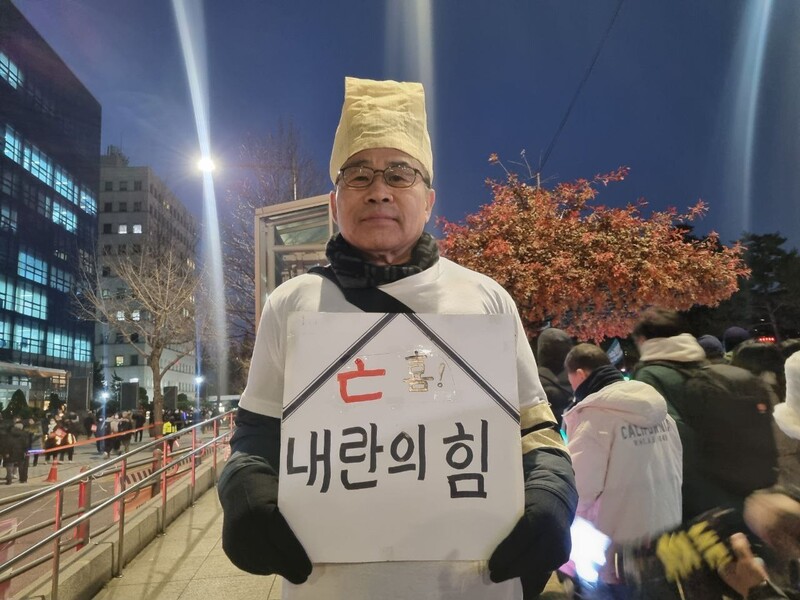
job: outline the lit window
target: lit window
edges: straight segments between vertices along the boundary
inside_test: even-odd
[[[102,298],[108,298],[111,296],[110,291],[110,290],[104,288],[103,290],[102,288]]]
[[[76,337],[74,345],[74,354],[73,356],[74,360],[84,362],[90,362],[92,359],[92,344],[88,338],[80,337]]]
[[[124,356],[122,355],[116,355],[115,358],[115,366],[119,367],[124,366]]]
[[[14,327],[14,335],[13,348],[22,352],[42,354],[44,350],[44,331],[35,326],[29,326],[17,323]]]
[[[52,213],[52,221],[57,224],[63,227],[68,231],[75,232],[77,228],[77,215],[71,210],[65,206],[53,200]]]
[[[19,164],[22,164],[22,138],[10,126],[6,126],[5,131],[5,135],[4,154],[11,159]]]
[[[47,297],[35,284],[20,282],[17,287],[15,297],[14,310],[21,314],[41,319],[47,319]]]
[[[118,227],[118,234],[127,234],[128,232],[128,225],[126,224],[119,224]]]
[[[47,276],[48,264],[43,260],[35,256],[31,253],[21,250],[18,257],[18,263],[17,272],[19,276],[26,278],[41,284],[47,284]]]
[[[140,311],[138,310],[133,310],[131,316],[132,320],[135,321],[139,321],[140,319]]]
[[[97,203],[93,195],[85,188],[81,188],[80,197],[80,208],[88,214],[93,215],[97,214]]]
[[[4,53],[0,51],[0,76],[4,79],[15,89],[19,88],[23,82],[23,75],[16,64]]]
[[[133,224],[132,227],[132,233],[135,234],[141,234],[142,232],[142,225],[140,224]]]
[[[125,319],[125,312],[121,310],[120,310],[116,312],[116,320],[119,321],[124,321]]]
[[[58,358],[70,359],[73,355],[73,348],[74,342],[73,337],[61,329],[56,328],[47,335],[47,355]]]
[[[36,146],[26,143],[23,149],[23,167],[40,180],[49,186],[53,187],[53,164],[50,158],[44,153],[39,150]]]
[[[9,309],[13,306],[15,297],[13,281],[7,280],[4,276],[0,275],[0,308]]]

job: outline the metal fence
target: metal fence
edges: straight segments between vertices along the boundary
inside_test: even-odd
[[[221,448],[227,448],[227,441],[233,430],[233,410],[141,445],[96,467],[87,468],[71,478],[43,489],[17,496],[0,503],[0,522],[12,515],[32,511],[36,505],[52,503],[52,516],[32,525],[0,535],[0,550],[24,539],[31,545],[7,560],[0,554],[0,599],[13,580],[51,562],[51,599],[57,600],[61,559],[65,551],[85,548],[93,536],[99,536],[116,527],[118,532],[118,548],[112,569],[113,576],[119,576],[124,568],[124,552],[126,517],[126,507],[142,496],[160,497],[159,534],[163,534],[166,526],[167,502],[172,480],[189,476],[190,504],[194,504],[197,467],[201,461],[211,460],[212,477],[216,480],[218,457]],[[111,496],[95,500],[92,493],[93,482],[113,478],[114,488]],[[212,427],[212,439],[201,441],[198,433]],[[128,473],[136,473],[138,479],[129,483]],[[65,508],[65,498],[69,496],[73,505]],[[113,518],[109,518],[109,509],[113,511]],[[181,449],[172,448],[177,443]]]

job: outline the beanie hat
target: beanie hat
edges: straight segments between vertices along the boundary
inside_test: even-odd
[[[786,361],[784,367],[786,379],[786,401],[775,406],[774,413],[774,417],[777,424],[784,433],[790,437],[800,440],[800,352],[795,352]]]
[[[556,328],[547,328],[539,336],[537,340],[536,355],[536,359],[539,366],[547,368],[555,374],[559,374],[564,368],[564,360],[571,349],[574,345],[570,336],[563,330]]]
[[[730,352],[740,343],[750,339],[750,336],[747,330],[737,326],[733,326],[725,330],[723,337],[723,341],[725,352]]]
[[[698,342],[705,352],[707,358],[716,358],[724,356],[724,349],[722,344],[716,336],[706,334],[698,338]]]
[[[330,163],[330,176],[334,185],[340,169],[347,159],[362,150],[376,148],[393,148],[401,151],[420,161],[432,182],[433,176],[433,163],[431,143],[427,127],[424,90],[422,84],[413,82],[378,81],[346,77],[344,103],[339,123],[336,131]]]

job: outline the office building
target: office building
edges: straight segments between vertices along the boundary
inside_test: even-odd
[[[100,104],[9,0],[0,0],[0,399],[5,405],[13,392],[22,388],[30,405],[43,407],[54,392],[75,411],[89,407],[92,373],[92,346],[94,323],[76,318],[71,297],[83,274],[92,269],[97,233],[97,205],[101,119]]]
[[[128,159],[119,148],[111,146],[101,158],[99,206],[99,230],[98,261],[100,265],[99,287],[102,298],[124,298],[128,291],[124,282],[115,274],[113,265],[115,260],[140,256],[145,252],[159,250],[167,247],[189,266],[194,266],[197,235],[196,220],[152,170],[146,166],[130,166]],[[130,343],[113,321],[98,324],[95,350],[96,360],[103,365],[105,379],[110,383],[115,376],[125,383],[136,383],[147,391],[147,398],[152,401],[154,397],[152,370],[147,366],[145,357],[150,353],[145,341],[137,339],[135,344]],[[171,407],[176,396],[184,392],[190,400],[194,400],[196,384],[194,379],[196,373],[195,342],[189,344],[178,344],[166,350],[161,358],[162,367],[179,358],[162,378],[161,384],[165,392],[165,407]],[[131,315],[120,315],[120,319],[136,319],[145,318],[134,309]],[[130,402],[122,402],[124,408],[130,407]]]

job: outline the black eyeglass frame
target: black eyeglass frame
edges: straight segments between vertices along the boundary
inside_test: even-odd
[[[353,189],[365,189],[370,187],[373,183],[377,173],[381,173],[384,183],[390,187],[397,189],[408,189],[414,186],[418,176],[428,188],[431,188],[431,183],[428,177],[420,170],[409,165],[403,164],[391,165],[383,169],[376,169],[363,165],[352,165],[344,167],[338,171],[336,181],[337,185],[340,181],[347,187]],[[407,186],[402,186],[392,185],[386,178],[385,171],[398,168],[403,169],[410,169],[414,171],[415,177],[413,181]],[[348,183],[344,179],[344,172],[349,169],[365,169],[372,172],[372,176],[369,182],[363,186],[354,186]]]

